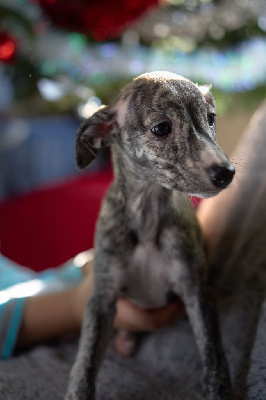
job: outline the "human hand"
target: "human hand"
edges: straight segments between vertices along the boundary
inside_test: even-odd
[[[142,309],[133,305],[131,302],[124,298],[119,298],[116,305],[117,309],[116,315],[114,321],[114,329],[123,329],[132,332],[152,331],[162,327],[170,326],[171,325],[184,315],[184,307],[181,301],[176,301],[159,309],[147,310],[149,309]],[[93,261],[92,259],[83,266],[83,270],[86,275],[84,280],[75,288],[74,295],[74,303],[77,326],[80,327],[86,305],[93,292],[94,283],[93,270]]]
[[[122,329],[126,330],[130,332],[140,332],[151,331],[174,324],[176,321],[184,315],[184,306],[180,301],[176,301],[172,303],[161,308],[149,310],[150,309],[144,309],[134,306],[131,302],[124,298],[119,298],[117,302],[117,311],[114,322],[114,328],[118,329]]]

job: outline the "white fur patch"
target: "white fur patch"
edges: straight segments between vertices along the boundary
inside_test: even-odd
[[[141,149],[136,150],[135,155],[136,153],[137,158],[142,158],[144,153],[144,152],[143,148],[139,148]]]
[[[132,260],[128,269],[128,279],[129,285],[127,293],[127,296],[136,306],[148,308],[155,308],[164,306],[166,303],[166,294],[169,289],[169,284],[166,279],[167,274],[165,273],[166,266],[161,253],[158,250],[153,243],[145,243],[145,244],[137,246],[133,254]]]

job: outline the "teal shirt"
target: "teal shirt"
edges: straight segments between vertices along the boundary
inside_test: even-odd
[[[13,353],[20,327],[22,318],[25,301],[27,297],[42,293],[63,290],[78,283],[82,280],[83,276],[81,268],[77,267],[72,259],[61,267],[46,270],[40,273],[36,273],[27,268],[18,265],[0,254],[0,358],[9,358]]]

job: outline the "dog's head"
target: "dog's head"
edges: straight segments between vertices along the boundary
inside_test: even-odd
[[[81,169],[85,168],[96,157],[98,149],[105,146],[113,145],[122,156],[124,165],[136,175],[146,180],[158,183],[165,187],[204,197],[208,197],[214,195],[231,183],[234,173],[234,169],[227,157],[216,142],[215,119],[215,104],[209,86],[198,86],[186,79],[176,74],[165,72],[155,72],[142,75],[135,79],[123,89],[112,107],[104,107],[100,109],[83,123],[77,133],[76,146],[76,156],[77,166]]]

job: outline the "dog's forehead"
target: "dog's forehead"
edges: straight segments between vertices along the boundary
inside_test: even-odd
[[[126,121],[137,119],[139,124],[145,124],[149,122],[150,118],[158,112],[162,114],[172,109],[180,111],[182,115],[193,110],[204,110],[206,106],[206,101],[198,86],[182,76],[167,72],[154,72],[141,75],[135,79],[123,89],[117,100],[118,121],[122,124]]]
[[[129,112],[140,112],[146,108],[155,107],[157,106],[161,108],[168,102],[168,104],[176,104],[182,107],[187,105],[187,104],[195,102],[203,105],[205,102],[204,96],[196,85],[187,79],[179,75],[167,72],[160,73],[156,72],[141,75],[133,80],[130,84],[126,86],[119,97],[120,104],[123,103],[127,103]]]
[[[194,83],[186,79],[181,76],[174,74],[165,75],[153,74],[146,74],[140,76],[132,82],[136,94],[139,93],[141,94],[143,98],[148,97],[151,99],[164,95],[166,95],[172,98],[178,98],[182,97],[182,99],[186,97],[189,98],[191,95],[201,97],[201,93]]]

